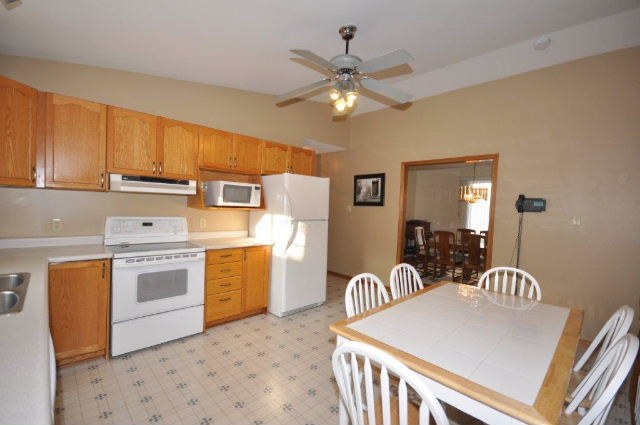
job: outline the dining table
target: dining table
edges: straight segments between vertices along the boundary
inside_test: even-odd
[[[478,288],[467,284],[444,281],[436,283],[409,295],[331,325],[330,329],[337,334],[336,343],[341,344],[349,340],[363,342],[388,352],[422,377],[438,399],[486,423],[495,425],[524,424],[546,425],[558,423],[563,407],[579,342],[584,314],[582,310],[545,303],[530,299]],[[348,424],[348,418],[344,404],[340,401],[340,424]]]

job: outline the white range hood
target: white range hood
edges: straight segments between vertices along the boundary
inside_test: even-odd
[[[110,174],[110,191],[149,193],[179,194],[182,195],[196,195],[196,180],[179,180],[156,177],[128,175],[114,174]]]

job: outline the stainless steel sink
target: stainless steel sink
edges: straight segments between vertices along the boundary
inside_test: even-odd
[[[0,315],[3,315],[21,312],[23,307],[30,277],[30,273],[13,273],[11,274],[4,274],[0,275]]]

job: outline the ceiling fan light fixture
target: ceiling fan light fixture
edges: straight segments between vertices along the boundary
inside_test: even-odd
[[[340,92],[337,89],[333,88],[329,91],[329,99],[330,97],[331,101],[335,101],[339,99],[341,96]]]
[[[334,108],[339,112],[344,112],[347,107],[347,102],[341,97],[334,102]]]

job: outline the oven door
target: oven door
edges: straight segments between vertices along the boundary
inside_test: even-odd
[[[145,316],[204,304],[204,254],[196,259],[174,263],[133,266],[125,265],[125,259],[116,259],[113,263],[112,290],[112,324]]]

